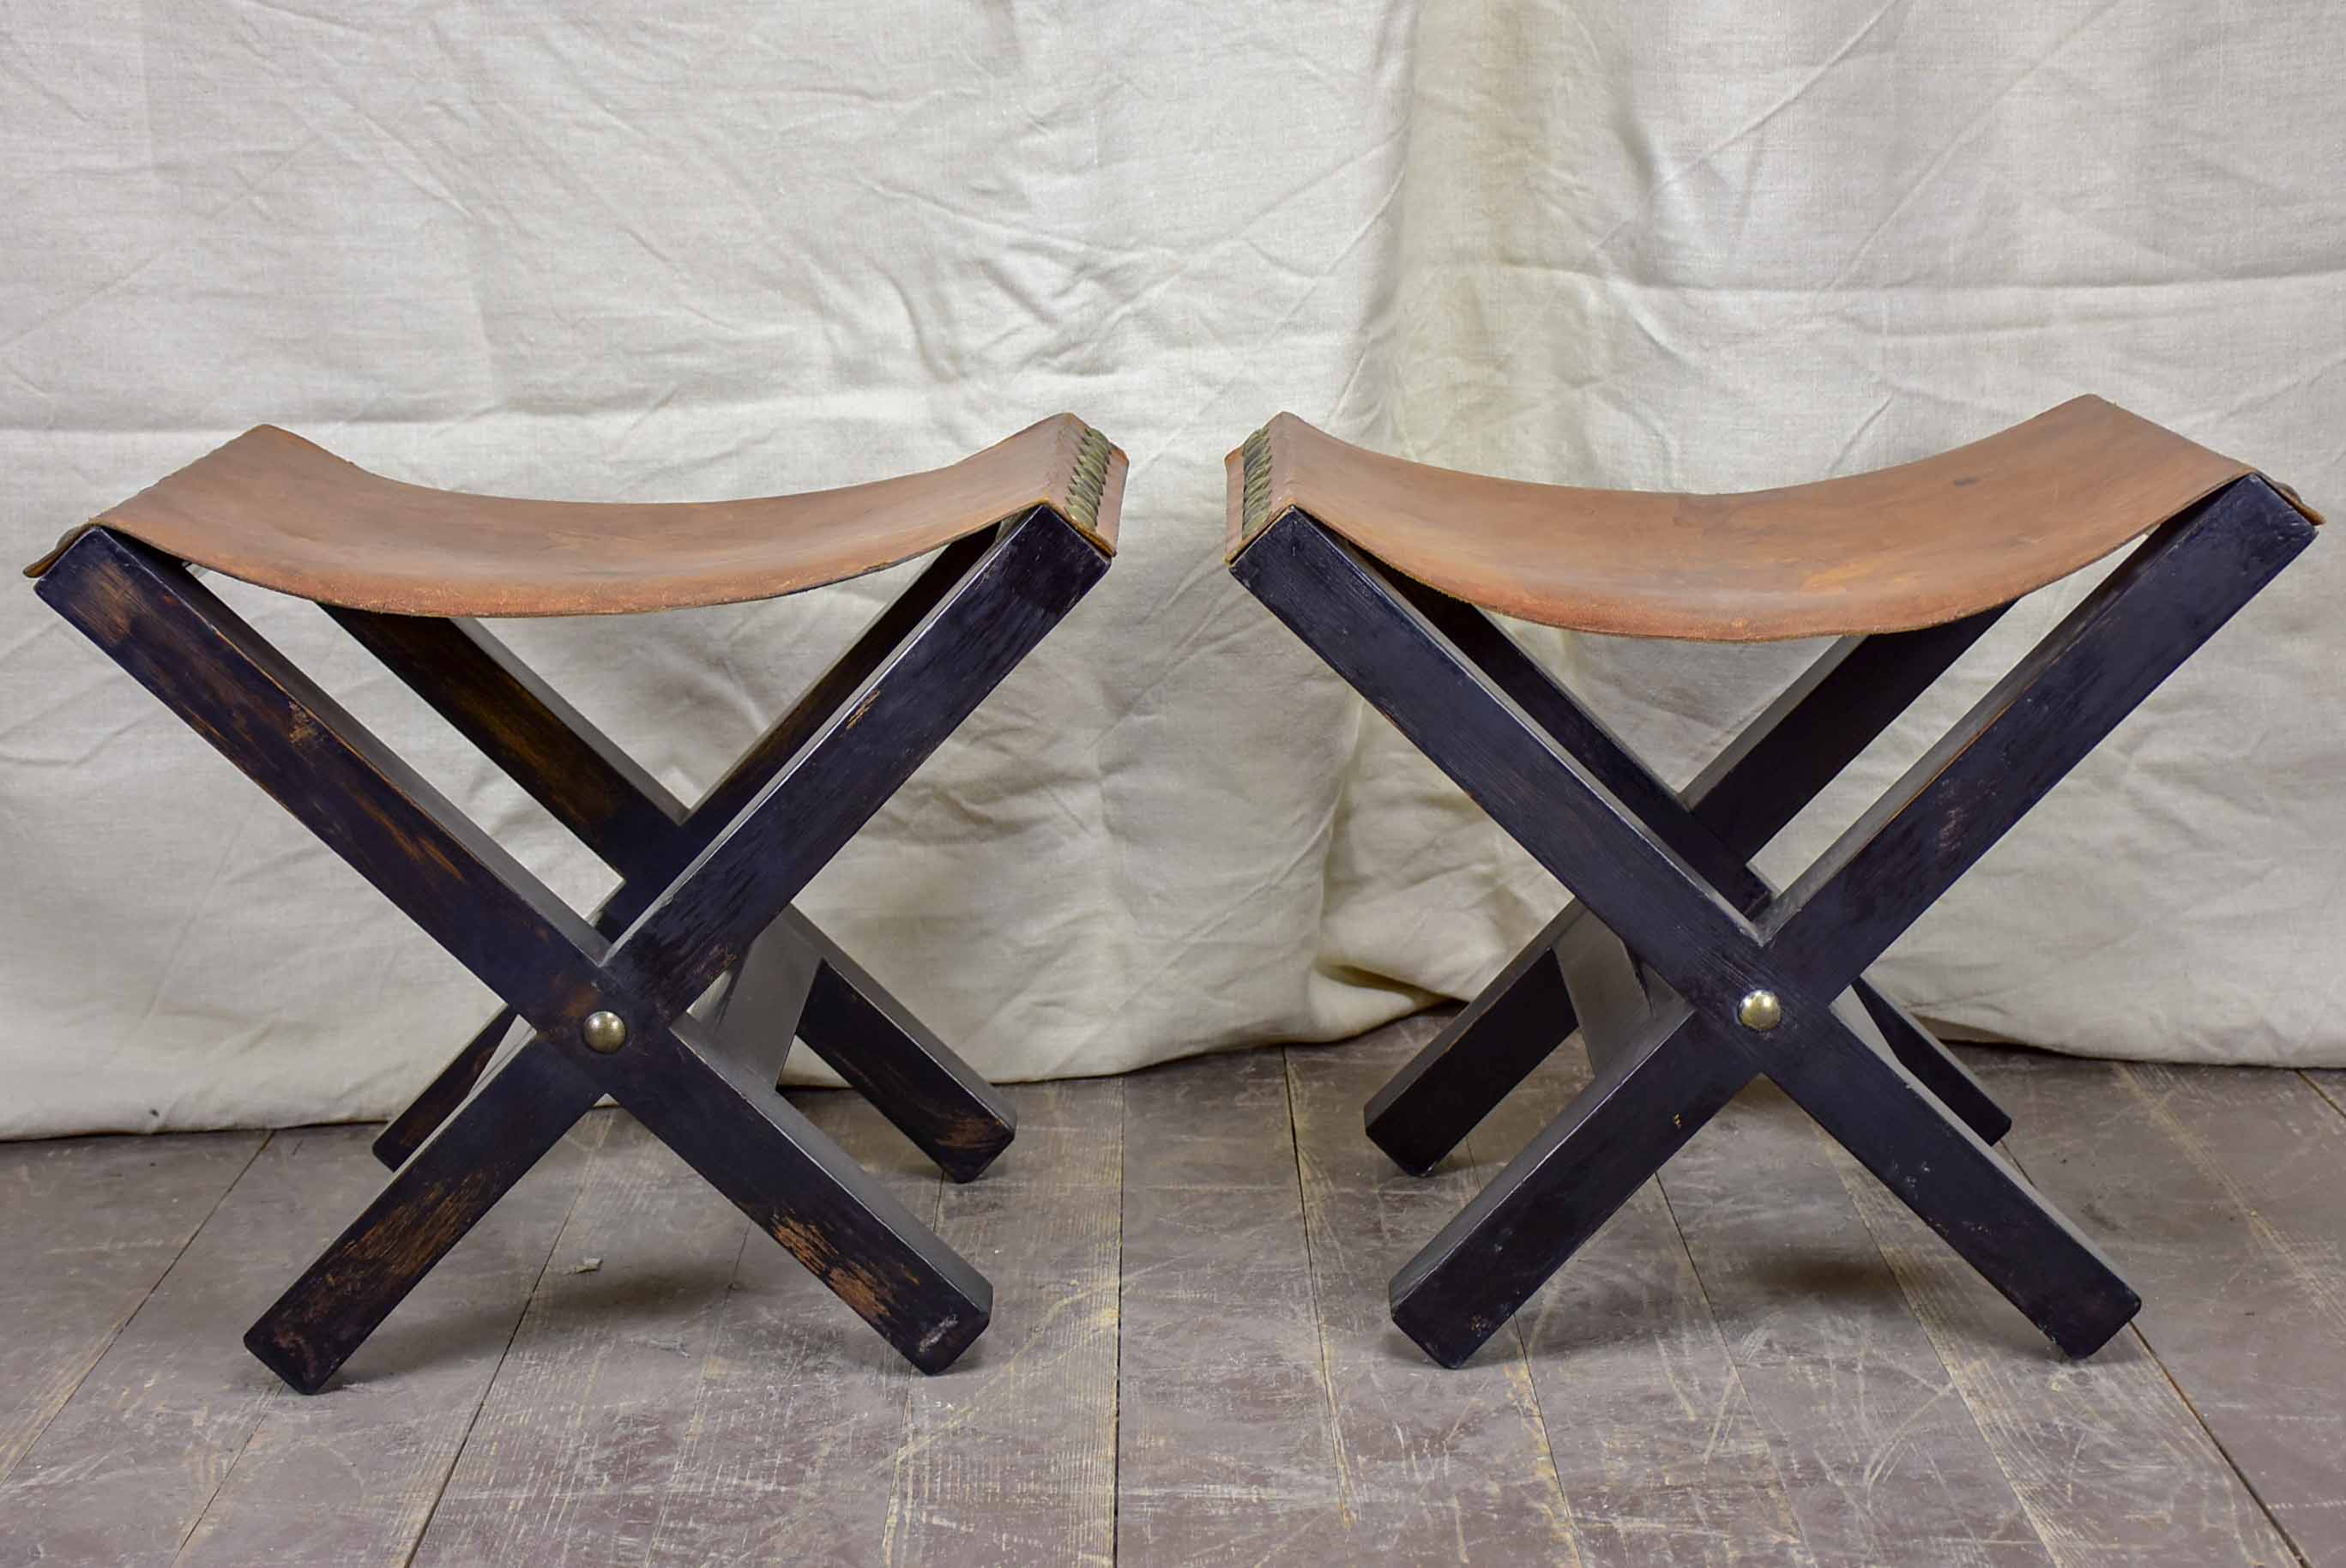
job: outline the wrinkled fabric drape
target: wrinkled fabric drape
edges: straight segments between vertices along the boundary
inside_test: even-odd
[[[1253,1040],[1334,1038],[1480,984],[1564,895],[1229,580],[1219,560],[1223,451],[1281,407],[1364,443],[1453,466],[1586,484],[1724,491],[1915,458],[2092,390],[2346,506],[2346,127],[2333,82],[2346,29],[2331,5],[1648,6],[692,6],[551,15],[454,4],[229,4],[1,7],[0,456],[15,557],[255,422],[279,422],[382,473],[428,484],[576,498],[679,499],[805,490],[943,463],[1062,408],[1106,429],[1133,457],[1119,560],[1105,583],[811,888],[803,906],[992,1077],[1094,1074]],[[297,1122],[388,1113],[493,1009],[485,991],[19,585],[0,646],[1,1135]],[[2155,1057],[2346,1064],[2343,566],[2326,539],[2169,684],[1890,954],[1878,978],[1927,1017],[2069,1050]],[[905,576],[900,573],[778,603],[633,619],[508,623],[506,638],[681,794],[703,789]],[[574,902],[590,904],[610,876],[311,606],[226,583],[229,598]],[[1681,780],[1816,650],[1622,643],[1529,631],[1530,643]],[[2073,580],[2022,607],[1762,862],[1790,876],[2084,589]]]

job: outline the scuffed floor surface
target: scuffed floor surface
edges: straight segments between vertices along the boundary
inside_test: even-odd
[[[1567,1048],[1431,1178],[1401,1176],[1362,1137],[1360,1105],[1436,1025],[1415,1019],[1346,1046],[1254,1051],[1107,1080],[1017,1087],[1019,1141],[985,1179],[951,1186],[848,1094],[804,1095],[808,1111],[992,1278],[994,1327],[947,1376],[923,1380],[667,1152],[618,1113],[595,1112],[315,1399],[287,1393],[240,1348],[241,1329],[381,1183],[360,1127],[0,1145],[0,1563],[1349,1563],[2346,1564],[2346,1074],[2147,1067],[1982,1050],[1972,1060],[2018,1121],[2005,1150],[2113,1254],[2149,1303],[2137,1325],[2087,1365],[2063,1365],[2020,1319],[1772,1090],[1755,1088],[1629,1204],[1511,1327],[1459,1372],[1432,1368],[1386,1320],[1388,1276],[1568,1098],[1586,1070]]]

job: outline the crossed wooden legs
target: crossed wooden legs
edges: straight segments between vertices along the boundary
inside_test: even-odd
[[[1842,639],[1807,670],[1680,794],[1660,784],[1608,731],[1558,691],[1485,616],[1403,577],[1390,584],[1498,679],[1517,703],[1562,737],[1598,778],[1750,916],[1776,895],[1747,863],[2004,614],[2004,606],[1920,632]],[[1577,901],[1569,903],[1457,1018],[1370,1102],[1365,1116],[1370,1137],[1413,1175],[1429,1170],[1579,1025],[1594,1054],[1605,1054],[1630,1006],[1643,1014],[1644,992],[1623,995],[1622,974],[1633,962],[1609,932]],[[1897,1057],[1987,1142],[2000,1141],[2011,1123],[1966,1068],[1895,1003],[1861,977],[1852,988]],[[1581,1017],[1573,999],[1593,993],[1599,1003]]]
[[[481,627],[470,622],[377,615],[327,606],[330,614],[627,881],[597,914],[597,931],[616,938],[900,645],[989,546],[986,535],[972,535],[947,547],[694,809],[683,805]],[[722,1004],[720,1037],[739,1052],[771,1045],[776,1077],[794,1034],[805,1041],[956,1181],[973,1180],[1013,1138],[1015,1115],[1008,1104],[806,919],[791,910],[765,932],[733,974]],[[376,1156],[395,1170],[463,1101],[517,1020],[509,1007],[494,1015],[431,1084],[374,1142]]]
[[[2240,480],[2156,531],[1788,890],[1779,893],[1749,871],[1749,858],[1984,629],[1988,618],[1840,647],[1682,796],[1668,789],[1477,611],[1393,576],[1299,510],[1256,535],[1233,572],[1579,898],[1368,1111],[1373,1135],[1408,1167],[1430,1166],[1580,1019],[1596,1071],[1589,1087],[1393,1280],[1394,1320],[1440,1362],[1463,1362],[1641,1184],[1756,1074],[1776,1082],[2070,1355],[2089,1354],[2126,1323],[2140,1304],[2097,1251],[1987,1146],[2005,1120],[1934,1040],[1862,979],[1865,969],[2113,727],[2311,539],[2310,526],[2259,479]]]
[[[535,1031],[501,1064],[493,1062],[505,1026],[486,1029],[403,1123],[415,1145],[382,1194],[246,1336],[252,1351],[300,1390],[317,1390],[433,1265],[601,1094],[617,1098],[925,1371],[946,1367],[986,1325],[992,1292],[984,1279],[773,1092],[794,987],[804,975],[796,1024],[949,1168],[973,1174],[1010,1135],[1000,1101],[789,906],[811,878],[1106,570],[1106,557],[1054,512],[1039,507],[944,555],[692,812],[684,812],[476,629],[439,622],[341,616],[627,878],[592,924],[574,912],[169,556],[104,528],[84,535],[38,584],[46,598],[439,941]],[[739,972],[713,1023],[687,1012],[722,976]]]

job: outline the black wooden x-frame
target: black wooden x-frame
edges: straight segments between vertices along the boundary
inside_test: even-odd
[[[474,622],[324,608],[627,881],[596,913],[597,930],[615,940],[916,626],[921,617],[988,548],[989,536],[977,534],[946,547],[905,594],[884,608],[845,653],[693,809],[686,807]],[[719,1036],[741,1050],[788,1049],[794,1033],[871,1100],[955,1181],[974,1180],[1012,1140],[1015,1115],[1007,1103],[803,916],[789,910],[753,943],[711,1020]],[[414,1103],[389,1124],[373,1145],[379,1159],[395,1170],[461,1105],[517,1021],[510,1006],[494,1015]]]
[[[2157,528],[1786,891],[1768,887],[1749,860],[1987,627],[1997,611],[1931,630],[1850,641],[1836,647],[1681,795],[1664,785],[1480,611],[1393,574],[1298,508],[1255,535],[1231,567],[1236,576],[1578,897],[1367,1110],[1372,1135],[1408,1169],[1429,1168],[1578,1023],[1591,1048],[1594,1082],[1393,1279],[1393,1319],[1439,1362],[1464,1362],[1643,1183],[1754,1075],[1769,1075],[2069,1355],[2089,1355],[2130,1319],[2140,1303],[2098,1251],[1988,1146],[2007,1121],[1955,1059],[1862,977],[1865,970],[2076,763],[2312,538],[2311,524],[2259,477],[2242,478]]]
[[[810,880],[1107,569],[1101,550],[1049,507],[1038,507],[948,547],[694,809],[686,810],[485,634],[467,623],[333,611],[340,620],[626,879],[591,923],[568,907],[168,555],[104,526],[83,534],[37,583],[39,594],[322,839],[502,998],[506,1007],[377,1145],[396,1173],[387,1188],[246,1335],[254,1353],[299,1390],[314,1392],[469,1227],[605,1093],[620,1102],[924,1371],[947,1367],[987,1324],[988,1283],[775,1092],[775,1077],[795,1032],[958,1179],[975,1175],[1012,1136],[1005,1103],[790,905]],[[688,1012],[729,973],[735,977],[713,1009]],[[498,1061],[516,1017],[532,1032]]]

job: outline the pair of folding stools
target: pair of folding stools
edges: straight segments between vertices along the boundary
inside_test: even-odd
[[[945,1369],[988,1323],[989,1284],[776,1093],[782,1056],[801,1039],[956,1180],[974,1178],[1013,1139],[1011,1107],[791,903],[812,877],[1109,568],[1126,460],[1096,430],[1063,414],[944,470],[799,496],[677,506],[568,504],[464,495],[383,480],[273,427],[256,428],[76,530],[32,568],[40,596],[292,812],[494,991],[505,1004],[376,1143],[390,1185],[246,1335],[250,1349],[295,1389],[316,1391],[449,1247],[606,1093],[622,1104],[924,1371]],[[1368,1134],[1409,1171],[1427,1171],[1576,1026],[1593,1059],[1590,1085],[1394,1278],[1394,1320],[1441,1363],[1463,1362],[1649,1176],[1755,1075],[1770,1076],[2070,1355],[2098,1349],[2140,1305],[2106,1260],[1992,1149],[2009,1122],[1954,1056],[1864,975],[1887,947],[2172,670],[2311,540],[2318,517],[2256,473],[2097,399],[2082,398],[1972,446],[1892,470],[1737,496],[1574,490],[1449,473],[1358,450],[1282,414],[1229,458],[1231,573],[1577,896],[1367,1107]],[[678,801],[480,627],[476,617],[629,613],[774,597],[933,554],[924,571],[697,804]],[[198,580],[200,566],[317,602],[621,877],[591,918],[571,910]],[[1596,633],[1720,641],[1840,639],[1686,789],[1671,789],[1524,653],[1485,611]],[[1787,890],[1760,878],[1753,856],[2019,598],[2139,538],[2142,543]]]

